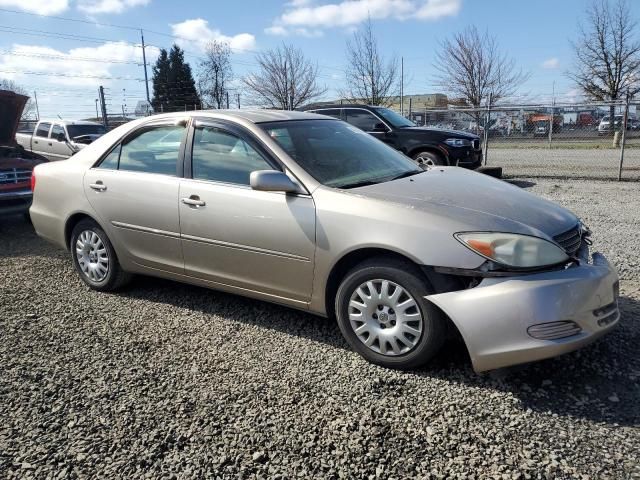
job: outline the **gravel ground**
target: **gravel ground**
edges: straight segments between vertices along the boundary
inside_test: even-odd
[[[403,373],[372,366],[347,349],[335,323],[292,310],[199,288],[142,277],[120,294],[101,294],[88,290],[77,277],[66,254],[38,239],[20,218],[0,223],[0,478],[397,478],[640,478],[640,293],[637,226],[639,190],[628,184],[536,181],[530,188],[575,210],[593,227],[597,247],[612,257],[624,273],[621,323],[614,333],[586,349],[559,358],[481,375],[474,374],[463,346],[453,341],[427,369]]]
[[[618,175],[620,150],[610,149],[589,149],[501,148],[492,148],[489,142],[488,159],[487,165],[503,167],[505,175],[512,177],[548,177],[574,179],[578,177],[589,179],[617,179]],[[623,176],[625,180],[640,181],[640,148],[630,148],[625,150]]]

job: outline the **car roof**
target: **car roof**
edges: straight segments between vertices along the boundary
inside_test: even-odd
[[[304,110],[316,110],[327,109],[348,108],[362,108],[371,109],[382,108],[384,107],[364,104],[346,103],[341,104],[326,104],[316,105],[304,107]]]
[[[327,120],[329,117],[322,115],[307,112],[278,110],[256,109],[229,110],[221,109],[216,109],[214,110],[199,110],[158,114],[145,118],[149,120],[173,118],[180,119],[186,116],[197,117],[204,117],[226,119],[241,121],[246,121],[252,123],[261,123],[278,121],[297,120]]]
[[[101,123],[90,121],[81,121],[83,120],[75,121],[68,120],[52,119],[40,119],[41,124],[42,123],[54,123],[61,124],[66,126],[73,125],[102,125]]]

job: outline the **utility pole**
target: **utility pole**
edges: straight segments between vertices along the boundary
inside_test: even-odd
[[[229,109],[230,107],[229,92],[227,89],[226,94],[226,108]]]
[[[625,108],[622,125],[622,135],[620,147],[620,156],[618,177],[618,181],[621,181],[624,156],[625,144],[627,126],[628,118],[629,105],[630,101],[630,93],[628,89],[626,97]],[[610,120],[613,124],[615,117]]]
[[[483,163],[486,167],[487,163],[488,155],[489,133],[489,126],[491,111],[491,107],[493,96],[493,92],[490,92],[486,108],[486,113],[484,129],[484,144],[483,153],[484,159]]]
[[[99,86],[99,97],[101,106],[102,118],[105,129],[108,129],[108,124],[107,111],[104,94],[104,90],[103,86]]]
[[[141,40],[143,59],[144,74],[146,91],[146,98],[149,105],[150,103],[150,99],[148,81],[146,58],[146,56],[144,38],[142,29],[140,30],[141,36]]]
[[[35,90],[34,91],[34,98],[36,110],[37,119],[38,121],[40,120],[39,109],[38,105],[37,94]]]
[[[401,58],[401,75],[400,96],[400,103],[401,115],[405,116],[404,115],[404,66],[403,55]]]
[[[555,81],[553,82],[552,93],[552,102],[551,113],[549,123],[549,134],[548,136],[549,148],[551,148],[552,142],[553,127],[554,123],[555,109]]]
[[[237,103],[237,107],[240,111],[241,106],[240,99],[240,93],[236,93]]]

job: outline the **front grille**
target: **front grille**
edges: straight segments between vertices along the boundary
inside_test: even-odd
[[[0,170],[0,185],[6,185],[22,183],[26,182],[30,182],[31,177],[32,173],[30,170],[18,169],[15,168],[11,169],[6,169]]]
[[[569,256],[574,256],[579,249],[582,243],[582,229],[580,224],[567,231],[553,237],[554,241],[560,245],[565,251]]]
[[[480,148],[480,140],[478,139],[474,139],[472,142],[473,149],[475,150],[479,150]]]
[[[544,340],[554,340],[573,336],[578,334],[583,330],[575,322],[568,320],[563,321],[549,322],[531,326],[527,329],[527,333],[534,338]]]

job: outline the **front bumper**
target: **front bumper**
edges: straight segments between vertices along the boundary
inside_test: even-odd
[[[449,161],[452,166],[457,166],[465,168],[474,169],[481,165],[482,161],[482,149],[474,150],[471,148],[463,148],[455,149],[451,148],[449,151]]]
[[[585,258],[577,265],[561,270],[520,276],[483,279],[476,287],[465,290],[431,295],[424,297],[444,311],[458,328],[466,344],[475,370],[479,372],[552,357],[578,349],[594,341],[612,329],[618,322],[620,316],[617,303],[618,277],[617,272],[601,254],[594,253],[590,262]]]
[[[32,202],[32,192],[29,190],[20,190],[18,191],[12,191],[4,192],[0,191],[0,216],[10,215],[24,213],[28,212]]]

